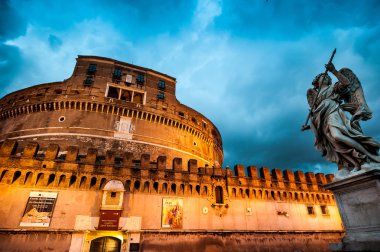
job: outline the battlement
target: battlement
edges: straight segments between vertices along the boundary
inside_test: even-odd
[[[135,159],[132,152],[117,153],[109,151],[104,155],[98,155],[98,150],[90,148],[85,154],[79,154],[79,149],[75,146],[71,146],[63,151],[57,144],[51,144],[45,148],[40,148],[37,142],[30,142],[24,146],[22,152],[17,152],[18,142],[13,140],[5,140],[0,149],[0,183],[35,186],[62,187],[96,190],[102,189],[106,182],[113,179],[125,181],[126,192],[168,192],[197,193],[201,196],[207,196],[212,193],[215,181],[226,187],[228,194],[230,198],[259,197],[278,199],[285,196],[300,200],[313,197],[317,198],[330,199],[333,195],[324,189],[323,185],[333,181],[333,175],[299,171],[272,169],[265,167],[248,166],[246,170],[243,165],[236,165],[233,170],[228,168],[224,169],[220,167],[198,167],[197,160],[191,159],[185,164],[180,157],[170,160],[165,156],[159,156],[152,161],[150,154],[143,154],[139,159]]]

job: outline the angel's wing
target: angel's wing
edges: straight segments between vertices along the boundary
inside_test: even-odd
[[[315,101],[317,95],[317,91],[315,89],[311,88],[309,90],[308,88],[307,95],[307,100],[310,108],[313,108],[311,107],[315,104],[313,104]]]
[[[371,119],[372,113],[366,102],[363,91],[362,86],[359,80],[352,70],[346,68],[342,68],[339,72],[346,77],[349,81],[349,85],[346,90],[346,94],[344,96],[344,102],[345,102],[342,106],[343,109],[350,112],[352,115],[351,121],[354,122],[354,121],[365,120]]]

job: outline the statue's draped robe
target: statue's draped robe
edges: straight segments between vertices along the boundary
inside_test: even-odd
[[[380,144],[372,138],[364,135],[359,131],[351,127],[351,123],[340,106],[339,101],[339,95],[334,92],[334,86],[330,85],[322,89],[319,94],[316,102],[316,106],[312,113],[312,122],[311,127],[314,132],[316,137],[315,146],[325,157],[328,161],[337,163],[340,168],[353,168],[358,167],[365,162],[370,162],[367,156],[344,143],[333,138],[330,132],[331,127],[335,127],[337,129],[344,135],[354,140],[363,146],[367,150],[377,156]]]

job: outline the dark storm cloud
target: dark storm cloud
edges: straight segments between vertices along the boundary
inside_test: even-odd
[[[378,26],[371,27],[360,33],[360,37],[356,40],[354,44],[354,48],[357,53],[361,55],[366,56],[365,60],[369,63],[375,65],[379,66],[380,64],[380,51],[377,49],[380,48],[380,25],[376,25]],[[380,8],[378,8],[379,13],[380,12]]]
[[[21,55],[19,50],[17,47],[6,45],[5,42],[10,39],[14,38],[25,33],[26,26],[24,21],[17,13],[9,4],[9,1],[0,1],[0,97],[4,96],[8,91],[9,86],[12,82],[19,72],[23,70],[23,63]]]
[[[2,42],[6,40],[6,39],[10,39],[16,37],[25,32],[25,22],[9,4],[9,1],[5,0],[1,0],[3,1],[0,1],[0,41]]]
[[[11,84],[13,80],[19,72],[23,70],[23,62],[20,53],[19,49],[17,47],[0,44],[0,97],[2,97],[9,92],[8,88]]]
[[[282,1],[256,1],[241,0],[237,1],[223,1],[224,15],[216,20],[217,27],[222,30],[229,29],[242,36],[251,37],[258,39],[285,39],[289,40],[307,35],[311,30],[318,29],[345,28],[366,25],[375,25],[379,22],[377,16],[380,9],[379,1],[373,0],[363,1],[359,2],[354,0],[342,1],[303,1],[296,0]]]

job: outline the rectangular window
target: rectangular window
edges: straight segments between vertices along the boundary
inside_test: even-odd
[[[121,80],[122,74],[122,70],[118,68],[116,68],[113,73],[113,79],[116,80]]]
[[[207,129],[207,123],[206,122],[202,120],[202,125],[203,129]]]
[[[93,83],[93,76],[87,76],[86,79],[85,79],[83,84],[86,86],[91,86]]]
[[[95,64],[89,64],[89,66],[87,70],[87,74],[92,75],[94,75],[97,69],[97,65]]]
[[[130,243],[130,246],[129,251],[132,252],[139,252],[140,250],[140,248],[139,243]]]
[[[110,86],[108,90],[107,96],[108,98],[112,98],[119,99],[119,89]]]
[[[186,115],[184,113],[180,111],[179,113],[178,111],[178,115],[181,117],[184,117]]]
[[[165,94],[162,92],[161,92],[157,94],[157,98],[160,100],[164,100],[165,98]]]
[[[113,198],[117,197],[116,196],[116,192],[111,192],[111,195],[109,195]]]
[[[158,89],[161,90],[165,90],[165,81],[160,80],[158,83]]]
[[[320,206],[321,208],[322,215],[328,215],[327,206],[326,205],[322,205]]]
[[[144,83],[144,75],[142,74],[138,74],[138,76],[136,78],[136,82],[141,85],[145,84]]]
[[[314,215],[315,214],[314,209],[314,207],[312,206],[307,206],[307,210],[309,215]]]

